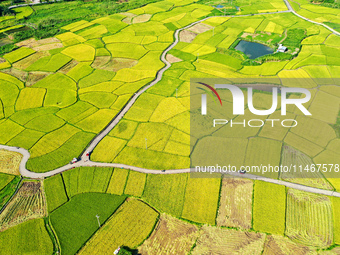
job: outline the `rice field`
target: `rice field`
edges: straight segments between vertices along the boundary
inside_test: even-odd
[[[218,205],[220,185],[221,185],[221,180],[217,178],[188,178],[185,194],[183,211],[181,217],[188,220],[199,223],[206,223],[212,225],[216,225],[217,204]]]
[[[289,189],[287,193],[286,229],[285,234],[293,240],[296,240],[306,245],[319,248],[328,248],[333,242],[333,230],[332,207],[331,201],[329,197],[297,190]]]
[[[218,214],[216,221],[218,226],[232,227],[244,229],[250,229],[252,226],[252,208],[253,186],[253,181],[245,179],[230,178],[224,177],[222,183],[219,205]]]
[[[239,253],[246,254],[261,254],[263,247],[266,235],[262,233],[248,232],[241,231],[232,229],[220,228],[206,225],[202,227],[200,235],[196,242],[196,244],[191,253],[191,254],[195,255],[202,254],[235,254]]]
[[[266,235],[266,240],[264,244],[263,254],[265,255],[274,254],[305,254],[313,253],[313,249],[309,247],[297,242],[293,242],[293,241],[286,237],[281,236],[277,235]]]
[[[143,173],[141,173],[134,171],[130,171],[126,184],[124,192],[127,195],[131,195],[137,197],[141,197],[143,194],[144,189],[147,175]]]
[[[156,255],[169,254],[170,251],[173,254],[185,255],[189,253],[191,248],[199,234],[199,230],[197,226],[177,219],[170,216],[166,214],[162,214],[153,232],[150,236],[138,249],[139,253],[143,255],[145,254],[149,255]]]
[[[48,212],[50,213],[60,206],[68,201],[68,196],[67,196],[62,176],[63,175],[59,174],[44,180],[44,187],[47,203]]]
[[[25,253],[38,254],[52,254],[53,250],[53,244],[47,231],[43,219],[34,219],[18,225],[3,232],[0,232],[0,248],[3,253],[8,254],[21,254]]]
[[[125,192],[124,191],[126,184],[127,178],[129,174],[129,170],[116,168],[116,169],[113,170],[113,173],[109,182],[107,190],[107,193],[119,195],[121,195]]]
[[[1,226],[0,231],[3,231],[14,226],[32,219],[42,218],[47,215],[46,205],[46,201],[42,187],[42,183],[37,181],[33,181],[31,182],[24,182],[20,188],[18,192],[10,202],[0,216],[0,220]]]
[[[21,174],[19,172],[19,167],[22,159],[22,155],[19,153],[5,150],[1,149],[0,152],[0,172],[10,174],[17,175]]]
[[[107,222],[89,241],[79,253],[80,254],[93,254],[93,252],[104,254],[113,253],[119,246],[125,246],[133,248],[139,245],[147,238],[154,228],[159,216],[159,214],[146,204],[139,200],[132,199],[125,202],[112,216]]]
[[[284,186],[263,182],[256,180],[254,187],[253,217],[253,228],[257,231],[268,233],[283,235],[285,231],[286,214],[286,190]]]
[[[189,178],[187,174],[163,175],[157,175],[149,174],[147,177],[146,183],[142,199],[147,202],[158,210],[176,217],[181,217],[184,203],[184,197],[188,178]]]
[[[300,166],[304,170],[307,166],[311,166],[313,163],[312,159],[305,154],[285,144],[282,151],[282,165],[287,166],[294,165],[299,166],[297,171],[287,172],[281,172],[280,177],[281,179],[293,182],[302,184],[307,186],[319,188],[329,190],[333,190],[332,186],[325,178],[321,172],[301,171]]]
[[[72,197],[78,194],[84,193],[91,192],[105,193],[108,187],[109,183],[112,173],[112,168],[90,167],[81,167],[72,169],[62,173],[62,175],[67,193],[68,197]]]
[[[86,242],[99,228],[96,216],[98,214],[100,223],[104,224],[106,221],[117,209],[125,200],[125,196],[120,196],[108,194],[94,193],[86,193],[77,195],[71,198],[70,201],[64,204],[55,210],[50,215],[51,223],[57,235],[61,248],[62,254],[75,254]]]

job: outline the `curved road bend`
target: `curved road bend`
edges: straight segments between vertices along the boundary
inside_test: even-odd
[[[86,156],[86,152],[91,152],[97,145],[118,123],[125,114],[132,106],[138,97],[148,89],[158,83],[161,79],[164,72],[172,65],[165,59],[166,55],[179,41],[179,32],[210,18],[215,17],[222,17],[220,16],[214,16],[208,17],[192,23],[175,31],[174,35],[175,41],[162,53],[161,58],[162,62],[165,63],[165,67],[158,71],[155,79],[149,84],[136,93],[106,128],[94,138],[81,157],[82,159],[78,162],[74,164],[69,164],[51,171],[43,173],[38,173],[32,172],[26,169],[26,164],[31,154],[25,149],[17,147],[13,147],[2,145],[0,145],[0,149],[4,149],[21,153],[23,158],[20,164],[20,172],[22,176],[36,179],[48,177],[76,167],[85,166],[111,167],[124,168],[145,173],[158,174],[190,173],[190,169],[185,169],[167,170],[164,172],[157,170],[146,169],[122,164],[93,162]],[[332,196],[340,196],[340,193],[327,190],[319,189],[293,183],[247,174],[242,175],[238,173],[229,173],[232,175],[256,180],[256,179],[264,181],[283,185],[289,187],[314,193]],[[324,26],[335,34],[340,35],[340,33],[325,25],[324,24],[312,21],[296,13],[287,0],[284,0],[287,6],[288,10],[284,11],[275,12],[240,15],[225,16],[228,17],[241,17],[259,15],[273,14],[291,12],[303,19],[316,24]]]
[[[297,13],[292,7],[288,0],[284,0],[285,3],[289,11],[290,12],[291,12],[298,17],[302,19],[315,24],[320,25],[331,31],[332,33],[337,35],[340,36],[340,32],[337,31],[323,23],[320,23],[309,19]]]

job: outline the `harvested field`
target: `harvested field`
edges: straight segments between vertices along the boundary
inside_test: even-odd
[[[25,79],[26,81],[28,75],[27,72],[13,68],[11,68],[1,71],[3,72],[16,77],[22,81],[25,82]]]
[[[197,35],[197,34],[191,31],[187,30],[184,30],[180,32],[180,41],[183,42],[190,43],[194,40]]]
[[[138,23],[143,23],[149,21],[152,15],[148,14],[144,14],[140,15],[136,17],[133,18],[133,24]]]
[[[32,64],[42,58],[51,55],[47,52],[38,52],[36,53],[31,55],[13,64],[13,67],[19,69],[24,70],[30,66]]]
[[[94,60],[92,64],[91,65],[92,67],[98,69],[96,68],[100,68],[102,67],[107,63],[110,61],[111,57],[109,56],[97,56]]]
[[[77,61],[73,59],[74,60],[72,60],[65,65],[60,69],[59,68],[58,72],[65,74],[67,73],[78,64],[78,61]]]
[[[60,43],[60,42],[61,41],[54,37],[50,38],[49,38],[38,40],[34,40],[36,39],[32,38],[16,43],[17,46],[22,47],[24,47],[22,46],[32,48],[37,47],[43,45],[49,44],[53,44]]]
[[[36,42],[40,45],[49,44],[55,43],[59,43],[60,41],[60,40],[54,37],[50,37],[52,38],[47,38],[39,40]]]
[[[189,28],[188,29],[188,30],[193,32],[197,34],[205,32],[210,30],[214,28],[212,26],[201,23],[199,23]]]
[[[180,220],[165,214],[162,214],[158,223],[150,237],[148,238],[138,250],[139,253],[143,255],[163,255],[171,254],[184,255],[188,254],[190,250],[198,236],[198,227],[194,225]]]
[[[79,253],[80,254],[112,254],[120,246],[126,246],[134,248],[141,244],[148,236],[153,229],[158,219],[159,215],[158,213],[142,201],[134,199],[130,199],[125,202],[110,218],[100,230],[96,232]]]
[[[99,57],[96,57],[96,59],[92,65],[93,68],[97,68],[105,70],[117,72],[119,70],[126,68],[130,68],[136,65],[137,65],[138,61],[136,60],[124,58],[112,58],[108,56],[103,56]],[[96,61],[97,59],[97,63]]]
[[[41,51],[46,51],[54,49],[61,48],[63,47],[63,44],[61,43],[52,43],[50,44],[40,45],[33,48],[33,50],[38,51],[38,52]]]
[[[283,255],[298,254],[302,255],[303,254],[308,254],[312,253],[312,250],[307,246],[305,246],[299,243],[291,241],[289,238],[281,236],[273,235],[268,235],[265,242],[264,246],[263,255],[271,255],[278,254]]]
[[[9,174],[20,175],[19,168],[20,163],[22,159],[22,155],[20,153],[8,151],[6,150],[0,149],[0,172],[6,173]]]
[[[293,189],[289,189],[287,195],[286,229],[286,235],[293,240],[296,240],[304,244],[320,248],[328,248],[333,242],[333,230],[332,207],[329,197]]]
[[[46,77],[50,74],[49,72],[33,71],[31,72],[29,72],[28,75],[27,79],[25,84],[26,84],[27,87],[31,86],[41,80]]]
[[[316,172],[308,171],[301,171],[298,168],[297,171],[286,172],[282,172],[280,175],[281,179],[309,186],[324,189],[331,190],[333,189],[332,185],[324,177],[321,172],[315,171]],[[292,165],[301,166],[303,170],[307,166],[311,166],[313,163],[312,159],[303,153],[289,146],[285,145],[282,152],[282,166],[288,166]]]
[[[31,38],[17,43],[14,45],[17,45],[19,47],[30,47],[30,48],[38,46],[40,44],[33,38]]]
[[[166,57],[167,61],[171,63],[174,63],[183,61],[183,60],[179,58],[174,56],[171,54],[167,54]]]
[[[31,219],[40,218],[44,217],[46,214],[46,201],[43,193],[42,188],[41,182],[34,181],[30,182],[24,182],[18,192],[5,209],[0,215],[0,231],[3,231],[9,228]]]
[[[196,243],[196,245],[191,253],[193,255],[208,255],[212,254],[216,255],[229,254],[261,254],[265,240],[265,234],[252,232],[247,232],[231,229],[220,228],[209,226],[203,226],[201,230],[201,234]]]
[[[235,227],[245,229],[250,229],[252,221],[252,205],[253,185],[253,181],[245,179],[233,178],[224,178],[222,181],[222,186],[220,198],[220,205],[216,221],[218,226]]]

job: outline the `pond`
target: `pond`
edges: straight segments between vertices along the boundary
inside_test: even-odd
[[[265,45],[258,43],[241,40],[237,45],[235,48],[235,49],[240,51],[244,53],[251,59],[255,59],[258,57],[263,56],[269,54],[271,54],[275,51],[269,47]]]

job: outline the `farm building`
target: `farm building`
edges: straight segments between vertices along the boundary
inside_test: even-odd
[[[281,44],[279,44],[279,46],[277,50],[277,52],[286,52],[288,50],[287,47],[286,47]]]

